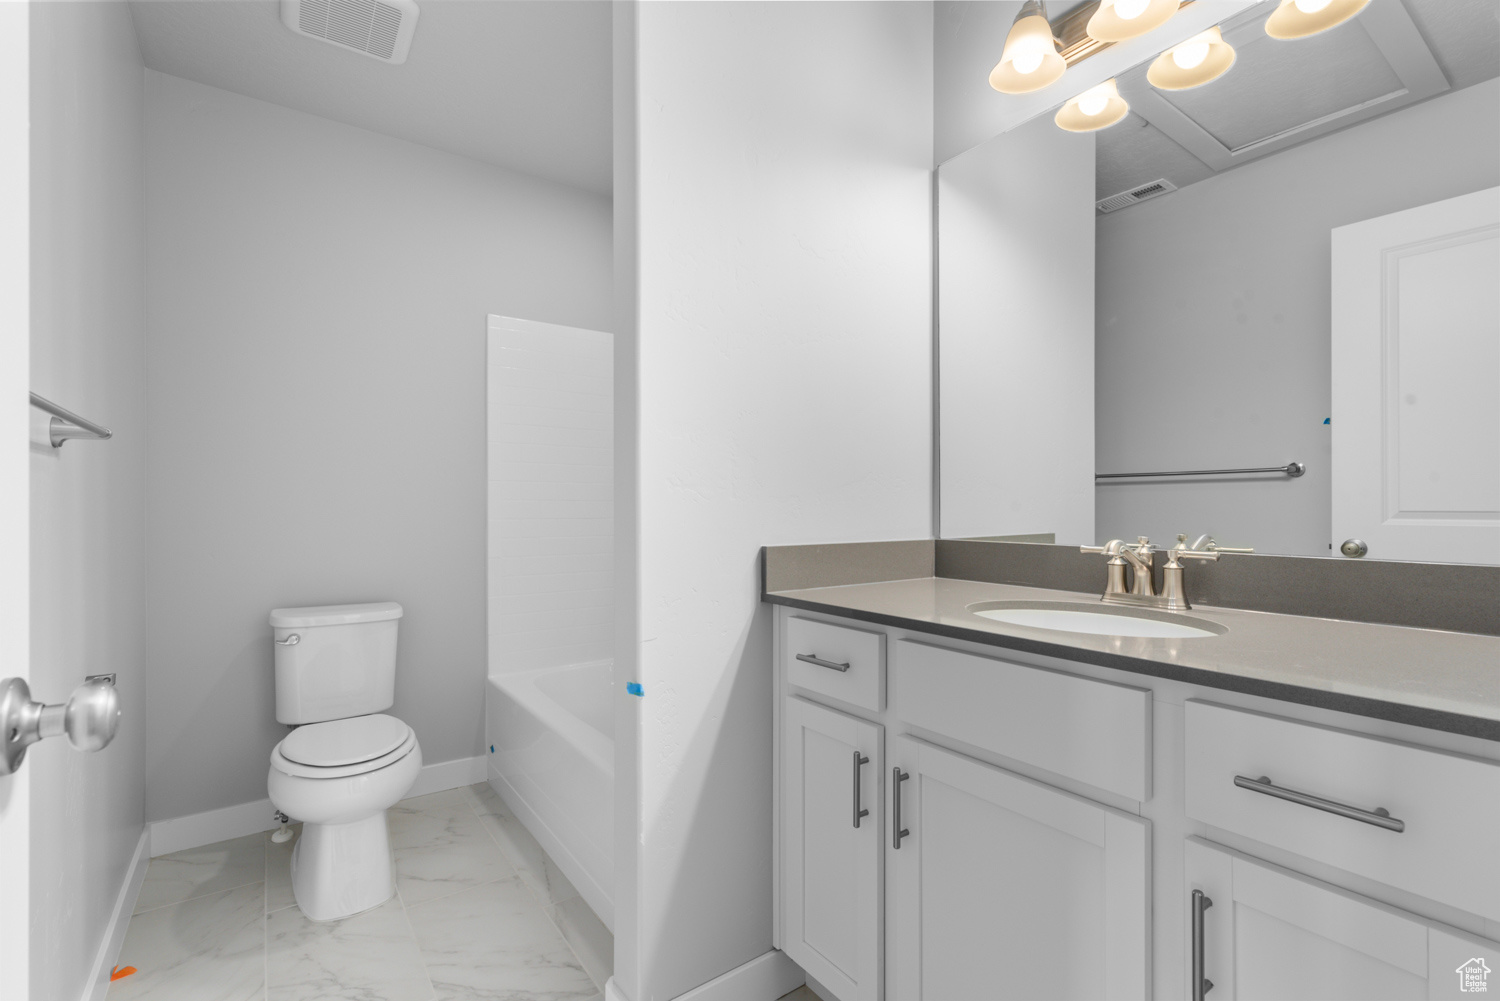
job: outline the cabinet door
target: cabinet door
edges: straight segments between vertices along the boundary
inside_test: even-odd
[[[882,728],[793,696],[784,701],[781,799],[783,950],[841,1001],[881,997],[882,810],[881,806]]]
[[[1410,999],[1414,1001],[1472,996],[1473,981],[1500,958],[1500,946],[1281,868],[1190,838],[1186,847],[1187,898],[1179,904],[1190,911],[1187,962],[1193,964],[1192,890],[1200,890],[1212,904],[1202,910],[1203,976],[1214,985],[1204,996],[1210,1001],[1316,1001]]]
[[[888,835],[891,993],[902,1001],[992,1001],[996,999],[1143,998],[1147,995],[1149,937],[1148,822],[917,740],[902,737],[892,741],[889,774],[892,822]],[[910,777],[897,783],[895,769]]]

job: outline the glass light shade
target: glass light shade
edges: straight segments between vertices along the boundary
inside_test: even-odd
[[[1166,23],[1177,11],[1179,4],[1178,0],[1149,0],[1143,5],[1137,0],[1127,6],[1122,0],[1102,0],[1099,7],[1091,17],[1086,28],[1087,34],[1098,41],[1117,42],[1140,36]]]
[[[1307,0],[1281,0],[1280,4],[1267,21],[1265,27],[1267,34],[1274,39],[1289,40],[1303,38],[1325,31],[1354,17],[1368,4],[1369,0],[1330,0],[1321,6]]]
[[[1163,90],[1183,90],[1201,86],[1221,76],[1232,67],[1236,59],[1236,53],[1232,46],[1223,41],[1219,27],[1213,27],[1158,56],[1147,71],[1147,79],[1153,86]],[[1184,50],[1188,50],[1188,58],[1175,58]]]
[[[1000,62],[990,71],[989,82],[993,89],[1003,93],[1015,94],[1028,93],[1044,88],[1062,77],[1067,67],[1064,59],[1058,52],[1050,23],[1043,13],[1024,9],[1009,32]]]
[[[1058,127],[1070,132],[1092,132],[1112,125],[1123,119],[1129,110],[1129,105],[1120,97],[1114,78],[1103,83],[1069,100],[1056,114],[1054,120]]]

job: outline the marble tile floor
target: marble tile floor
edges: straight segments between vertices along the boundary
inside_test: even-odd
[[[388,813],[398,894],[378,908],[335,922],[313,923],[295,906],[289,877],[292,843],[273,844],[267,832],[152,859],[118,961],[140,971],[111,985],[109,1001],[144,998],[154,1001],[473,1001],[597,1001],[612,967],[613,938],[546,854],[487,784],[404,800]]]

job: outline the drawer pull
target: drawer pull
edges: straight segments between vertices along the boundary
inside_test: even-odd
[[[1276,786],[1265,776],[1256,779],[1235,775],[1233,782],[1238,787],[1355,820],[1398,833],[1403,832],[1405,828],[1404,822],[1391,816],[1384,807],[1369,811],[1312,795]]]
[[[856,749],[853,753],[853,805],[852,826],[857,829],[861,826],[861,819],[869,814],[869,810],[861,807],[861,766],[870,761]]]
[[[903,838],[909,836],[910,831],[902,826],[901,807],[901,783],[911,778],[910,774],[903,771],[897,766],[892,769],[893,806],[892,841],[893,849],[899,849]]]
[[[1191,911],[1190,915],[1192,939],[1191,945],[1192,981],[1190,986],[1193,1001],[1205,1001],[1206,994],[1213,989],[1214,983],[1205,976],[1205,942],[1204,913],[1212,904],[1212,900],[1200,890],[1194,889],[1191,894]]]
[[[837,663],[821,659],[812,654],[797,654],[795,658],[796,660],[817,666],[840,672],[847,672],[851,666],[850,663]]]

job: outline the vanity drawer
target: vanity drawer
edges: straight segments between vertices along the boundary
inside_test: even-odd
[[[1500,919],[1500,765],[1377,738],[1190,700],[1185,705],[1186,813],[1195,820],[1493,919]],[[1359,811],[1352,817],[1276,796],[1274,790],[1290,790]],[[1275,789],[1236,785],[1236,776],[1243,782],[1269,778]],[[1388,819],[1402,822],[1400,832],[1376,825]],[[1388,812],[1389,818],[1376,816],[1377,807]]]
[[[1151,795],[1151,691],[972,654],[901,639],[893,650],[894,703],[901,719],[913,725],[1144,803]]]
[[[783,655],[789,684],[876,712],[882,711],[884,704],[885,635],[880,632],[867,631],[798,616],[789,616],[785,622]]]

